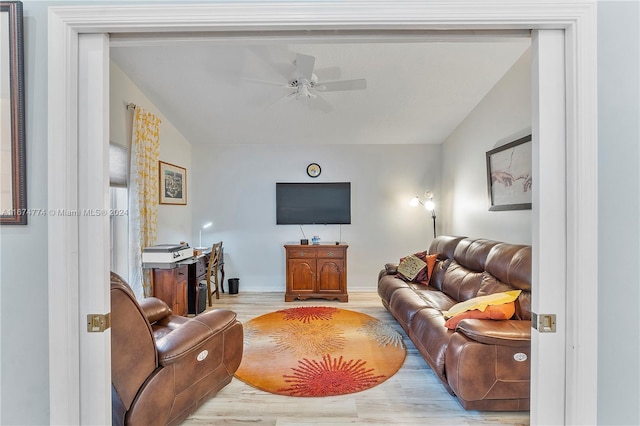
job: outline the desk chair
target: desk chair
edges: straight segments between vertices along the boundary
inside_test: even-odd
[[[208,264],[207,273],[205,280],[207,287],[208,302],[209,306],[212,306],[212,294],[216,294],[216,299],[219,299],[220,287],[219,285],[218,274],[220,266],[222,247],[222,241],[213,244]]]

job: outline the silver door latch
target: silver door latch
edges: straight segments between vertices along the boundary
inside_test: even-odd
[[[556,333],[556,314],[537,314],[532,312],[532,327],[542,333]]]

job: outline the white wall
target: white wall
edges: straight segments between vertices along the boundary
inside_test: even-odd
[[[132,124],[134,111],[125,107],[130,103],[138,105],[157,115],[161,119],[160,132],[160,160],[183,167],[187,169],[187,205],[159,205],[158,214],[158,244],[169,243],[177,243],[181,241],[188,241],[191,233],[192,198],[190,197],[193,185],[191,178],[191,145],[172,124],[122,71],[112,60],[110,66],[110,141],[125,146],[130,146]]]
[[[530,133],[531,123],[531,64],[529,49],[514,65],[480,103],[443,143],[442,181],[444,202],[441,211],[443,232],[447,234],[475,237],[481,237],[514,243],[531,244],[531,210],[509,211],[489,211],[486,171],[486,152],[492,149]]]
[[[598,342],[598,423],[604,425],[640,425],[640,282],[640,170],[640,55],[640,4],[636,2],[603,1],[598,3],[599,13],[598,25],[599,120],[599,190],[599,222],[598,237],[599,241]]]
[[[193,145],[193,175],[195,180],[193,194],[193,240],[197,243],[199,227],[212,220],[215,226],[203,232],[203,246],[222,239],[225,249],[225,276],[240,278],[240,291],[285,291],[285,261],[283,243],[299,241],[302,235],[299,227],[294,225],[276,225],[275,210],[275,182],[313,182],[351,181],[352,201],[352,225],[342,225],[341,240],[348,244],[348,291],[376,291],[377,275],[386,262],[397,261],[400,256],[427,248],[432,238],[432,220],[425,210],[408,207],[408,199],[431,188],[438,196],[440,184],[440,145],[325,145],[321,146],[229,144],[204,148]],[[317,234],[324,243],[340,239],[340,225],[312,226],[306,224],[303,228],[307,238]],[[306,166],[313,161],[319,163],[323,171],[315,180],[306,175]]]
[[[0,226],[0,424],[49,424],[49,350],[47,249],[48,243],[48,218],[44,216],[29,216],[27,226]],[[35,7],[24,1],[25,110],[27,209],[47,209],[47,29],[46,5]]]

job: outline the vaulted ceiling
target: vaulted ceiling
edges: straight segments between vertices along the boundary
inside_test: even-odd
[[[455,129],[530,46],[530,38],[525,34],[440,33],[436,34],[389,37],[256,38],[224,38],[208,35],[154,39],[141,39],[131,35],[112,38],[111,58],[132,80],[192,144],[231,143],[274,144],[439,144]],[[296,53],[315,56],[314,72],[320,82],[363,78],[367,81],[365,90],[318,92],[320,98],[286,98],[293,90],[285,87],[295,71]]]

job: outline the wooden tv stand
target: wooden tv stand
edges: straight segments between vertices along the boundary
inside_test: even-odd
[[[286,251],[286,282],[285,303],[296,299],[305,300],[311,298],[336,299],[342,302],[348,302],[347,285],[347,257],[346,252],[349,245],[339,244],[326,244],[310,245],[288,244],[284,246]]]

